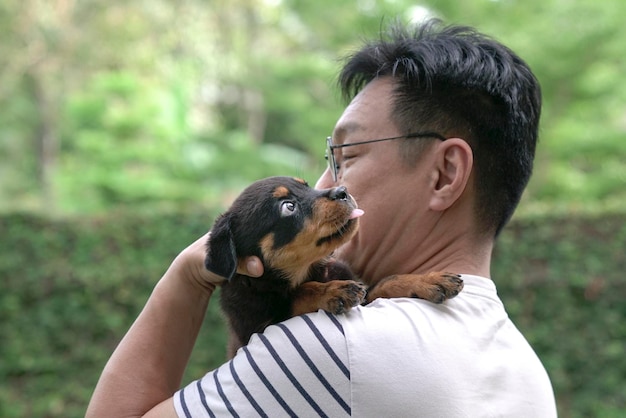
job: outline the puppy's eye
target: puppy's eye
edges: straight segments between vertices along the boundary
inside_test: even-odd
[[[290,201],[284,201],[281,203],[280,210],[281,216],[289,216],[293,215],[296,211],[297,208],[294,202]]]

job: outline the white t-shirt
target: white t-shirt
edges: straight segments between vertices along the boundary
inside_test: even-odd
[[[231,416],[306,417],[318,416],[393,417],[556,417],[554,396],[548,375],[533,350],[508,317],[491,280],[475,276],[463,275],[465,287],[458,296],[439,305],[412,298],[379,299],[364,307],[357,307],[344,315],[335,316],[322,312],[300,316],[267,328],[263,334],[253,336],[249,344],[240,350],[234,359],[177,392],[173,400],[179,417]]]

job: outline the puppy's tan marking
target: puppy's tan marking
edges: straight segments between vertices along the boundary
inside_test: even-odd
[[[288,196],[289,195],[289,191],[286,187],[282,186],[278,186],[274,191],[273,196],[276,198],[283,198]]]
[[[307,181],[301,178],[295,177],[293,179],[298,182],[305,185],[308,185]]]
[[[296,287],[306,280],[312,263],[324,258],[337,246],[336,242],[325,242],[321,245],[310,245],[323,238],[322,231],[327,231],[327,228],[320,228],[316,227],[315,223],[307,220],[302,231],[289,243],[277,249],[274,248],[274,234],[269,234],[261,240],[260,247],[266,263],[269,267],[279,268],[289,279],[292,287]],[[346,234],[346,241],[353,235],[351,234]]]
[[[325,257],[341,244],[350,240],[357,230],[358,219],[349,220],[350,213],[353,209],[340,202],[326,199],[319,199],[313,205],[312,217],[304,222],[302,229],[291,242],[279,248],[274,248],[274,233],[266,235],[260,242],[261,251],[268,266],[276,268],[284,272],[290,278],[291,286],[296,287],[307,279],[311,264]],[[283,186],[279,186],[274,193],[275,196]]]
[[[312,221],[314,224],[318,234],[318,238],[321,238],[344,232],[341,230],[349,219],[350,213],[353,209],[344,205],[339,204],[335,201],[329,200],[319,200],[314,203],[314,213]]]

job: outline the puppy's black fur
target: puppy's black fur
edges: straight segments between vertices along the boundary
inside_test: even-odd
[[[338,262],[329,263],[328,257],[334,249],[351,238],[357,228],[358,219],[352,217],[357,205],[343,187],[317,191],[311,188],[303,180],[287,177],[271,177],[254,183],[242,192],[229,209],[215,221],[209,240],[206,261],[207,269],[226,278],[221,290],[221,306],[227,318],[231,332],[229,354],[233,355],[237,348],[246,344],[253,333],[264,331],[267,326],[284,320],[294,315],[324,309],[337,314],[364,301],[365,286],[353,280],[329,283],[329,273],[333,279],[354,279],[348,267]],[[258,256],[263,262],[264,272],[261,277],[253,278],[236,273],[238,260],[248,256]]]

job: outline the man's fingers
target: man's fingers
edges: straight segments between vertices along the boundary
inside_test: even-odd
[[[237,273],[245,275],[252,277],[259,277],[263,274],[264,270],[263,265],[261,261],[258,257],[254,256],[250,256],[242,259],[239,261],[238,266]]]

